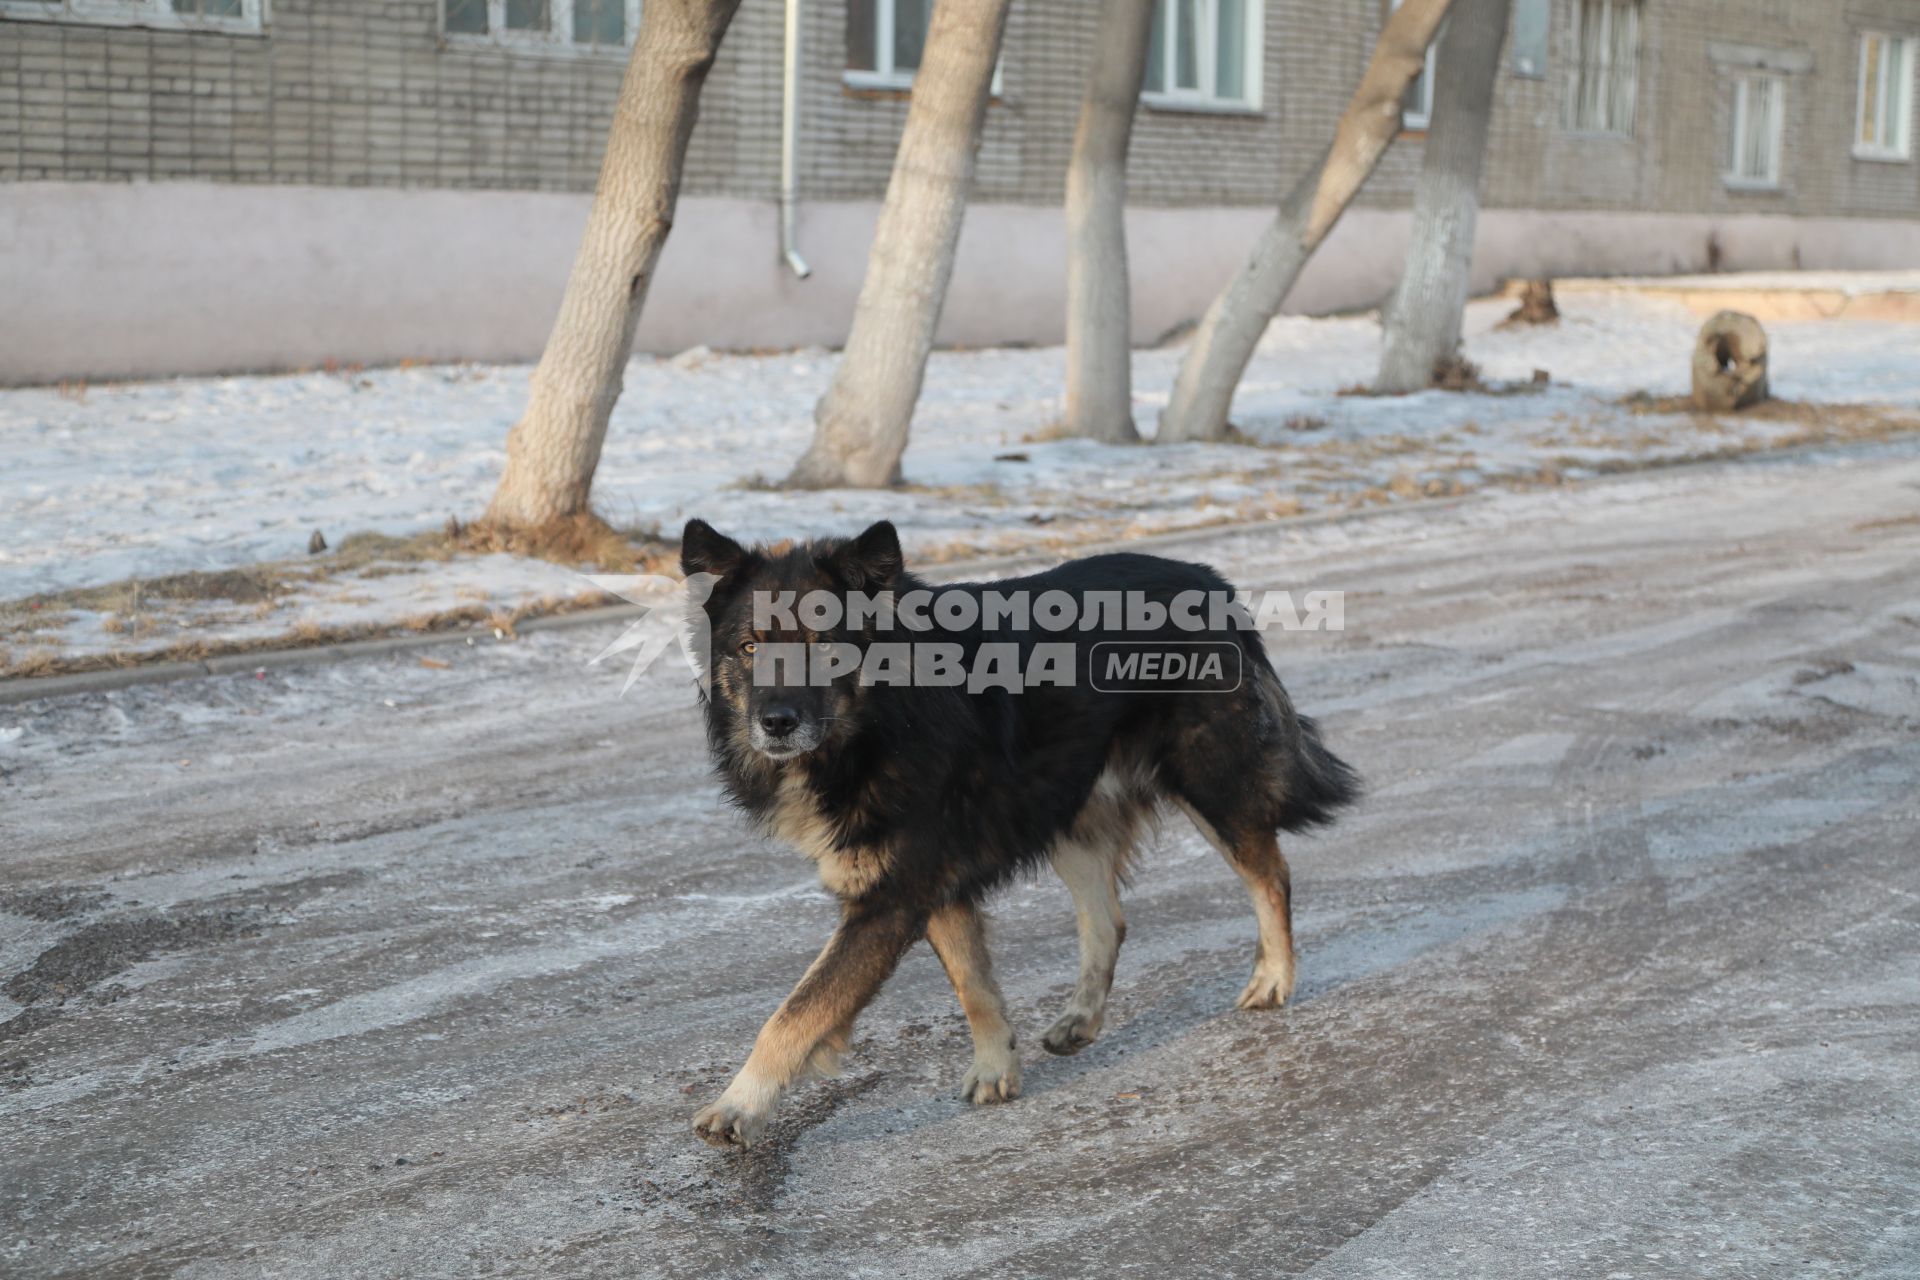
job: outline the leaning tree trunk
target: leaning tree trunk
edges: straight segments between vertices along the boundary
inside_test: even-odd
[[[1298,181],[1257,243],[1247,263],[1209,308],[1183,360],[1156,438],[1162,441],[1225,439],[1232,396],[1260,338],[1305,264],[1376,166],[1398,132],[1405,89],[1424,68],[1425,52],[1448,9],[1450,0],[1405,0],[1388,18],[1367,70],[1341,118],[1325,158]]]
[[[831,385],[816,407],[814,439],[787,483],[802,487],[878,487],[898,482],[911,419],[952,269],[1009,0],[936,0],[913,89],[911,105],[882,208],[846,348]]]
[[[1104,0],[1067,180],[1066,211],[1068,234],[1066,335],[1067,373],[1064,429],[1069,433],[1116,444],[1140,439],[1132,418],[1130,369],[1131,323],[1125,219],[1127,155],[1136,108],[1143,85],[1155,0]]]
[[[672,224],[687,146],[696,118],[700,91],[739,0],[647,0],[619,97],[588,222],[553,329],[532,379],[528,409],[508,436],[506,469],[487,513],[487,522],[503,529],[530,529],[587,512],[590,488],[655,264]]]
[[[1432,124],[1426,137],[1423,170],[1414,196],[1411,239],[1405,273],[1384,311],[1385,339],[1376,390],[1389,393],[1411,392],[1431,386],[1436,368],[1457,356],[1467,298],[1484,157],[1492,110],[1494,86],[1511,10],[1511,0],[1455,0],[1450,23],[1439,44]]]

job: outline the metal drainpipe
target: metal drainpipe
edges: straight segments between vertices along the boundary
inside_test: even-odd
[[[798,278],[807,279],[812,270],[798,251],[796,222],[797,202],[797,163],[800,26],[802,0],[786,0],[783,99],[779,208],[782,258]]]

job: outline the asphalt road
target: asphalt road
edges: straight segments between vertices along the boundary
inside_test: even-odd
[[[918,947],[859,1027],[843,1078],[794,1093],[763,1148],[712,1152],[687,1131],[826,934],[833,912],[799,859],[745,834],[707,776],[685,673],[656,672],[619,699],[620,673],[583,665],[613,632],[549,633],[512,643],[302,671],[197,680],[0,709],[0,1272],[12,1277],[568,1275],[679,1276],[1914,1276],[1920,1263],[1920,457],[1914,450],[1693,471],[1335,526],[1227,535],[1189,548],[1247,586],[1344,589],[1347,630],[1278,638],[1282,677],[1372,787],[1364,807],[1325,836],[1292,841],[1303,983],[1286,1012],[1234,1013],[1255,931],[1239,882],[1179,819],[1168,820],[1127,903],[1131,929],[1102,1041],[1071,1060],[1036,1047],[1074,977],[1071,910],[1057,882],[1015,885],[996,905],[996,961],[1025,1044],[1025,1097],[976,1111],[953,1097],[969,1059],[964,1023],[932,955]]]

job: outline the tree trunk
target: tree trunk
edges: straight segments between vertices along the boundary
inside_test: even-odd
[[[504,529],[530,529],[585,513],[610,414],[619,395],[635,329],[660,250],[672,225],[686,149],[696,118],[700,91],[739,0],[647,0],[619,97],[588,222],[553,329],[532,379],[528,409],[508,436],[506,469],[486,515],[489,523]]]
[[[1067,367],[1065,426],[1067,433],[1114,443],[1138,442],[1139,437],[1131,414],[1131,320],[1125,222],[1127,156],[1133,122],[1143,83],[1155,0],[1104,0],[1067,180],[1066,209],[1068,235],[1066,339]]]
[[[1426,138],[1423,168],[1413,203],[1411,240],[1405,272],[1384,312],[1385,336],[1376,390],[1388,393],[1416,392],[1432,384],[1434,370],[1457,353],[1467,297],[1484,156],[1491,118],[1494,87],[1510,16],[1511,0],[1455,0],[1451,20],[1439,44],[1432,121]]]
[[[1161,414],[1159,441],[1224,440],[1233,393],[1259,340],[1300,271],[1375,167],[1399,131],[1402,100],[1408,86],[1424,68],[1425,52],[1448,9],[1449,0],[1405,0],[1388,18],[1367,70],[1339,122],[1332,144],[1319,165],[1310,168],[1285,198],[1273,222],[1262,233],[1249,260],[1209,308],[1183,360],[1167,409]]]
[[[832,383],[815,410],[815,438],[787,481],[799,487],[878,487],[898,482],[910,424],[952,268],[1010,0],[936,0],[911,100],[845,351]]]

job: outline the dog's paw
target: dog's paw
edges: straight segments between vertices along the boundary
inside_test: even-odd
[[[989,1105],[1013,1100],[1019,1096],[1021,1085],[1018,1061],[1010,1053],[1003,1061],[989,1061],[976,1058],[963,1081],[959,1096],[974,1105]]]
[[[710,1145],[721,1148],[751,1146],[763,1136],[768,1122],[767,1114],[750,1110],[728,1101],[724,1097],[697,1114],[693,1121],[694,1134]]]
[[[1061,1017],[1042,1037],[1042,1045],[1050,1053],[1061,1056],[1071,1056],[1095,1041],[1101,1028],[1100,1020],[1090,1015],[1079,1012],[1069,1012]]]
[[[1236,1007],[1242,1009],[1271,1009],[1283,1007],[1293,994],[1294,986],[1294,975],[1290,967],[1286,971],[1278,973],[1257,970],[1236,1001]]]

